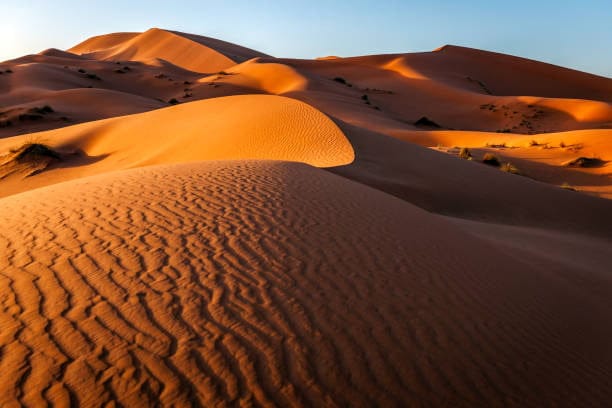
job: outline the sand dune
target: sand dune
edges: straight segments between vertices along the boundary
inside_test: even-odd
[[[472,405],[502,402],[515,405],[585,403],[609,400],[610,356],[605,355],[611,334],[606,315],[610,309],[591,298],[583,288],[573,288],[540,270],[509,257],[499,250],[400,200],[301,164],[259,162],[219,162],[138,169],[54,186],[0,200],[3,231],[0,236],[8,263],[0,275],[4,295],[0,403],[101,405],[112,401],[122,405],[212,405],[219,404],[316,406],[434,404]],[[22,235],[31,244],[21,247]]]
[[[421,53],[321,58],[314,60],[274,58],[248,48],[207,37],[152,28],[144,33],[116,33],[91,38],[66,51],[50,49],[0,64],[0,407],[19,406],[534,406],[605,406],[612,398],[612,302],[612,156],[612,79],[512,56],[454,46]],[[481,163],[484,154],[494,154],[507,171]],[[469,148],[472,160],[458,158],[461,147]]]
[[[265,55],[233,44],[198,36],[189,35],[153,28],[143,33],[115,35],[108,39],[104,36],[91,38],[67,51],[91,58],[104,60],[135,61],[147,62],[153,59],[162,59],[173,64],[192,71],[204,73],[216,72],[232,66],[239,61],[243,61],[246,56],[252,57]]]
[[[298,161],[321,167],[335,166],[349,163],[354,159],[353,149],[343,133],[328,117],[304,103],[284,97],[265,95],[250,95],[210,99],[140,114],[87,123],[53,131],[37,133],[0,140],[0,154],[16,148],[32,140],[48,144],[58,151],[68,154],[63,162],[39,175],[25,178],[23,173],[1,181],[1,196],[78,177],[145,165],[206,160],[245,159],[269,159]],[[88,165],[82,167],[83,159]]]

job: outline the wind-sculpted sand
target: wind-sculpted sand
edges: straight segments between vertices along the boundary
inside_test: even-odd
[[[612,199],[612,87],[612,79],[512,56],[454,46],[419,53],[287,60],[213,38],[153,28],[142,33],[118,33],[93,37],[68,50],[51,49],[0,63],[0,407],[78,406],[89,407],[196,406],[395,407],[414,406],[485,407],[606,406],[612,399]],[[485,153],[497,156],[499,166],[483,164]]]
[[[263,159],[297,161],[321,167],[344,165],[353,161],[354,153],[350,142],[334,122],[320,111],[302,102],[284,97],[269,95],[244,95],[204,100],[140,114],[86,123],[65,128],[0,140],[0,154],[8,152],[32,141],[46,143],[65,154],[63,160],[43,173],[32,177],[24,177],[24,172],[7,171],[0,155],[0,197],[46,185],[94,174],[147,165],[208,160],[247,159]],[[10,172],[14,177],[3,176]]]
[[[611,326],[606,324],[609,307],[539,269],[512,258],[489,244],[467,235],[449,223],[393,197],[302,164],[242,161],[200,163],[138,169],[60,184],[0,200],[2,258],[7,262],[0,274],[2,309],[0,404],[101,406],[112,402],[124,406],[153,406],[276,405],[283,406],[515,405],[568,404],[592,405],[609,400]]]

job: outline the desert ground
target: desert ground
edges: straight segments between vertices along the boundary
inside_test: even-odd
[[[449,45],[428,52],[351,57],[327,56],[310,60],[279,58],[217,39],[154,28],[142,33],[114,33],[91,38],[67,50],[51,49],[0,63],[0,407],[281,406],[309,407],[434,406],[487,407],[606,406],[612,397],[612,79],[514,56]]]

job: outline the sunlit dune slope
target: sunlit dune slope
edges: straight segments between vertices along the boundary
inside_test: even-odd
[[[454,85],[496,95],[519,95],[598,100],[612,102],[612,79],[528,59],[492,52],[464,47],[448,45],[433,52],[398,55],[388,67],[404,75],[421,79],[439,80]]]
[[[102,36],[87,40],[67,51],[96,59],[126,61],[138,61],[145,62],[155,59],[160,59],[189,70],[197,72],[208,73],[219,71],[232,66],[249,58],[264,55],[255,51],[221,41],[199,36],[190,35],[153,28],[143,33],[114,36],[109,39]]]
[[[335,166],[349,163],[355,158],[351,145],[340,129],[324,114],[304,103],[286,97],[263,95],[246,95],[198,101],[140,114],[77,125],[52,131],[0,140],[0,152],[5,152],[33,139],[47,144],[62,152],[82,152],[74,157],[76,163],[72,165],[70,156],[57,167],[37,176],[0,181],[4,195],[76,177],[127,168],[154,164],[206,160],[239,159],[271,159],[297,161],[321,167]],[[84,155],[93,161],[87,166],[71,167],[80,162]]]
[[[501,401],[518,406],[565,405],[600,405],[611,399],[611,371],[609,309],[582,289],[550,275],[546,266],[530,265],[401,200],[303,164],[243,161],[199,163],[134,169],[51,186],[0,200],[0,253],[6,262],[0,275],[1,318],[0,405],[67,405],[76,401],[82,406],[117,405],[258,405],[303,406],[494,405]]]

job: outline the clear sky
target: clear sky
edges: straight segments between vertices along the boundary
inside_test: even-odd
[[[445,44],[460,45],[512,54],[612,77],[612,0],[565,0],[457,1],[443,0],[416,1],[382,0],[374,1],[358,0],[264,1],[234,0],[200,1],[78,0],[0,0],[0,61],[53,47],[65,49],[93,35],[122,31],[143,31],[151,27],[165,28],[213,37],[240,44],[276,56],[306,58],[329,55],[343,56],[431,50]]]

